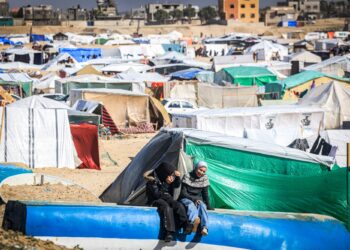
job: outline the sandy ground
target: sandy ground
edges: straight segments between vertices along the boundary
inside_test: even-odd
[[[9,187],[7,186],[0,188],[0,193],[5,200],[12,199],[38,200],[59,201],[96,202],[100,202],[97,198],[116,178],[128,164],[131,160],[155,134],[143,134],[139,135],[131,135],[120,138],[114,138],[110,140],[99,140],[99,147],[102,171],[83,169],[57,169],[51,168],[39,169],[35,169],[34,172],[47,174],[62,177],[72,181],[84,189],[77,187],[66,187],[62,185],[27,186]],[[56,245],[51,242],[42,241],[24,236],[19,233],[4,230],[0,228],[0,249],[67,249]],[[0,223],[2,223],[5,205],[0,205]]]

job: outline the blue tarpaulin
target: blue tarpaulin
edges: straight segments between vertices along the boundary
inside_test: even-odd
[[[67,53],[71,55],[71,56],[79,62],[84,62],[93,59],[101,58],[101,49],[99,48],[60,48],[59,51],[61,53]]]
[[[32,173],[32,171],[27,169],[22,168],[14,165],[10,165],[0,164],[0,182],[1,182],[5,179],[11,176],[21,174],[28,173]]]
[[[35,34],[31,34],[30,37],[30,42],[35,42],[46,41],[50,41],[50,39],[46,38],[45,35]]]
[[[196,68],[191,68],[189,69],[183,70],[175,72],[171,74],[171,79],[186,80],[192,80],[196,79],[196,75],[199,73],[204,71],[204,70]]]
[[[9,39],[4,37],[0,37],[0,43],[6,45],[14,45],[14,43],[10,40]]]
[[[133,38],[132,41],[138,44],[150,44],[150,40],[147,38]]]

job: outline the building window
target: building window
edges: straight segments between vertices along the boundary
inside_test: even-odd
[[[230,4],[230,8],[233,9],[234,8],[234,4]]]
[[[255,8],[255,4],[251,4],[251,8]]]
[[[313,6],[314,9],[318,9],[318,6],[316,5]]]
[[[241,14],[241,18],[245,18],[245,14]]]
[[[250,15],[251,18],[255,18],[255,14],[254,13]]]
[[[245,4],[241,4],[241,8],[245,8]]]
[[[233,19],[234,19],[234,14],[230,14],[230,18]]]

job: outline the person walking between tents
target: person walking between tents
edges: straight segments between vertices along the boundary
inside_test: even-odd
[[[176,228],[187,227],[187,220],[186,211],[184,205],[173,198],[174,193],[174,189],[175,189],[181,186],[180,174],[173,165],[167,163],[163,163],[155,169],[155,173],[150,173],[150,171],[144,173],[144,176],[147,181],[146,188],[146,192],[148,200],[148,205],[150,205],[158,208],[161,224],[161,229],[165,231],[164,241],[168,242],[172,241],[173,237],[173,233],[176,233]]]
[[[201,234],[205,236],[208,235],[208,217],[207,210],[213,210],[210,205],[209,197],[208,194],[209,180],[206,174],[207,168],[207,163],[203,161],[200,161],[196,163],[193,171],[185,175],[182,180],[182,187],[180,197],[180,202],[186,206],[187,211],[187,215],[189,220],[193,226],[193,232],[197,231],[198,224],[200,223],[200,228]]]

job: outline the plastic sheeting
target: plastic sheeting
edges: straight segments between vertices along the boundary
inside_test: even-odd
[[[251,152],[239,151],[216,146],[187,143],[186,148],[187,153],[193,156],[199,157],[208,163],[208,175],[211,184],[209,192],[212,203],[215,207],[242,210],[317,213],[330,215],[344,222],[348,222],[348,214],[349,204],[347,204],[348,192],[347,179],[348,177],[347,170],[343,168],[335,168],[331,171],[321,164],[309,163],[292,160],[287,161],[280,158],[257,154]]]
[[[25,164],[32,168],[54,167],[59,168],[65,167],[70,168],[75,168],[74,159],[74,148],[68,121],[67,109],[57,109],[19,108],[9,106],[1,110],[1,114],[4,118],[1,125],[2,133],[0,149],[0,161],[5,162],[17,162]]]
[[[28,169],[22,168],[18,166],[14,165],[0,164],[0,183],[5,179],[11,176],[26,173],[32,173],[32,171]]]
[[[83,168],[100,170],[99,148],[98,147],[98,128],[96,125],[86,124],[81,124],[77,125],[75,124],[71,124],[70,127],[72,134],[75,147],[79,158],[82,162],[79,168]]]
[[[297,138],[301,138],[311,136],[318,133],[318,131],[324,127],[324,112],[321,108],[307,107],[303,107],[296,105],[285,105],[281,106],[266,106],[255,108],[246,107],[239,108],[203,110],[195,111],[189,114],[173,114],[173,127],[194,128],[206,131],[210,131],[238,137],[247,137],[259,141],[264,141],[268,135],[269,140],[281,145],[286,146]]]
[[[210,108],[220,108],[243,107],[258,107],[257,91],[257,86],[247,87],[225,87],[214,85],[202,84],[198,84],[198,106],[204,106]]]
[[[341,128],[344,121],[350,121],[350,87],[348,88],[341,84],[337,83],[329,83],[317,87],[312,89],[300,100],[298,104],[304,106],[313,106],[322,108],[325,112],[325,128],[330,129]]]
[[[87,61],[91,59],[98,58],[100,58],[102,53],[100,48],[59,48],[59,52],[62,53],[67,53],[71,55],[76,61],[81,62]]]

